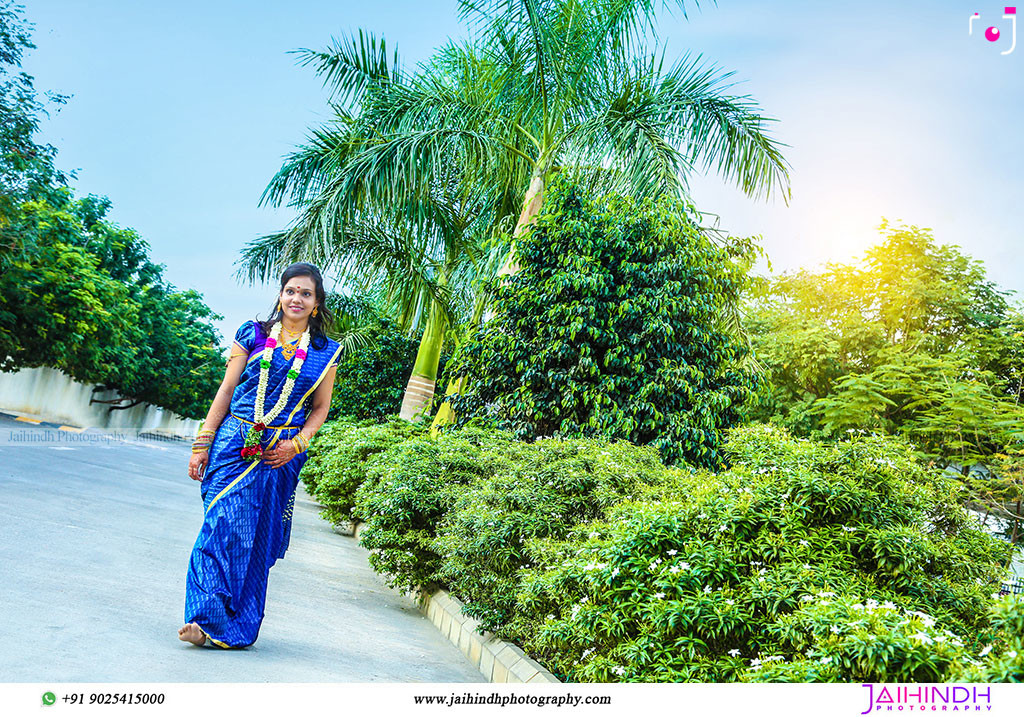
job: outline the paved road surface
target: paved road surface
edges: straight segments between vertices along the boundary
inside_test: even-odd
[[[34,437],[61,433],[0,416],[0,594],[5,618],[0,646],[0,682],[483,682],[483,675],[420,614],[411,599],[389,589],[367,564],[367,553],[353,539],[334,534],[300,484],[288,554],[272,568],[265,617],[257,643],[248,649],[228,651],[191,646],[176,639],[183,617],[184,579],[190,551],[203,519],[198,483],[187,478],[188,446],[182,443],[87,444],[67,442],[58,446],[11,445],[11,436]]]

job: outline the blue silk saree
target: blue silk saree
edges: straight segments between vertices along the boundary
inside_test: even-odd
[[[248,362],[233,393],[230,412],[218,428],[210,450],[210,459],[200,488],[206,516],[191,555],[186,580],[185,623],[195,622],[218,647],[246,647],[256,641],[263,617],[269,570],[276,561],[284,556],[289,544],[295,490],[306,453],[298,454],[278,469],[240,457],[245,437],[253,422],[261,358],[267,339],[260,324],[251,320],[238,329],[234,340],[249,353]],[[340,355],[340,344],[331,340],[318,349],[312,341],[286,406],[264,431],[263,450],[272,449],[279,441],[291,439],[303,427],[313,393]],[[284,359],[279,345],[273,352],[265,402],[267,412],[277,401],[293,361]]]

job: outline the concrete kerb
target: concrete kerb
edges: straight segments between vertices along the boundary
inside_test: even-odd
[[[523,652],[518,646],[497,638],[489,631],[479,632],[479,621],[462,613],[462,602],[441,589],[429,593],[421,588],[405,594],[416,602],[420,610],[480,671],[489,682],[561,683],[555,676]],[[363,523],[355,524],[351,534],[358,542],[361,536]]]

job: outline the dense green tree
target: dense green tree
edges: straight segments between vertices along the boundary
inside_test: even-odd
[[[452,402],[461,425],[475,416],[489,418],[523,438],[607,436],[655,446],[669,463],[683,459],[707,467],[721,464],[721,432],[741,419],[756,377],[740,365],[745,350],[721,321],[743,289],[749,256],[741,245],[720,248],[708,240],[695,224],[693,208],[667,198],[640,202],[614,194],[593,200],[569,180],[552,185],[548,201],[533,230],[519,244],[520,271],[495,288],[494,314],[453,358],[455,372],[476,377]]]

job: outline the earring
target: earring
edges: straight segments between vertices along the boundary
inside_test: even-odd
[[[317,309],[315,306],[312,312],[312,316],[317,316]]]
[[[277,311],[282,311],[282,306],[280,300],[279,300],[277,304]]]

